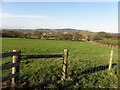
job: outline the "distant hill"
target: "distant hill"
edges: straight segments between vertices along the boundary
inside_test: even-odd
[[[83,30],[72,29],[70,28],[65,28],[63,29],[37,29],[35,30],[46,32],[51,32],[49,31],[56,32],[79,32]]]
[[[19,32],[22,31],[28,32],[35,31],[48,32],[79,32],[86,33],[84,32],[91,33],[96,33],[98,32],[94,32],[87,30],[75,29],[67,28],[59,29],[55,29],[43,28],[39,28],[37,29],[3,29],[1,30],[6,30],[19,31]],[[112,34],[116,34],[120,35],[119,31],[118,33],[109,33]]]
[[[46,29],[41,28],[39,29],[3,29],[1,30],[6,30],[19,31],[29,31],[27,32],[31,31],[35,31],[34,30],[38,31],[47,32],[89,32],[91,31],[77,29],[66,28],[62,29],[48,29],[44,28]]]

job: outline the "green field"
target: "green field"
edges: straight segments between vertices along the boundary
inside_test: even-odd
[[[49,40],[30,39],[14,38],[3,38],[2,41],[2,50],[5,54],[5,52],[10,52],[14,49],[22,51],[22,55],[31,54],[40,54],[38,55],[45,54],[61,54],[63,53],[63,49],[65,48],[69,50],[68,69],[68,79],[67,79],[65,84],[62,84],[60,80],[62,63],[63,58],[41,59],[33,59],[21,60],[20,73],[19,89],[20,88],[24,87],[28,88],[28,87],[33,89],[50,88],[64,89],[83,88],[117,88],[118,86],[118,73],[117,68],[118,64],[118,48],[114,48],[113,64],[114,64],[113,68],[109,71],[108,72],[108,67],[111,47],[108,47],[100,45],[96,45],[95,43],[86,42],[70,41]],[[2,60],[2,64],[5,64],[9,62],[12,62],[12,57],[8,57],[10,58],[5,58]],[[6,75],[12,72],[10,70],[6,70],[2,72],[4,77]]]
[[[117,44],[120,43],[120,40],[116,40],[108,39],[102,39],[104,40],[100,40],[100,42],[104,42],[115,43]]]

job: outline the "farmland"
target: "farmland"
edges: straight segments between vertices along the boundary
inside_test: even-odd
[[[105,42],[116,43],[120,42],[120,40],[116,40],[106,39],[107,40],[102,40],[100,41]]]
[[[116,40],[108,39],[105,39],[97,41],[99,42],[108,43],[112,43],[116,44],[120,43],[120,40]]]
[[[20,71],[20,79],[18,87],[21,88],[25,87],[28,88],[36,89],[47,88],[58,88],[56,89],[64,88],[68,89],[79,88],[117,88],[118,86],[118,73],[117,69],[118,63],[118,51],[116,47],[114,48],[113,63],[113,67],[109,72],[108,69],[109,59],[111,47],[108,47],[100,45],[96,45],[95,43],[89,42],[70,41],[68,40],[45,40],[35,39],[15,38],[2,38],[2,52],[10,52],[14,49],[22,51],[22,55],[31,54],[40,54],[38,55],[45,54],[59,54],[63,53],[63,49],[66,48],[69,50],[68,69],[68,77],[65,84],[63,85],[60,80],[61,74],[61,72],[62,58],[42,59],[31,59],[21,60]],[[7,64],[8,62],[12,62],[12,57],[8,57],[10,58],[5,58],[2,60],[2,64]],[[10,73],[12,72],[7,70],[6,70],[2,73],[4,77],[5,76]]]

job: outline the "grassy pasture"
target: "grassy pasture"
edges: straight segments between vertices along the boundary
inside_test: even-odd
[[[79,88],[106,88],[114,88],[118,87],[118,74],[117,70],[118,56],[118,48],[114,48],[114,54],[113,59],[114,67],[110,70],[112,71],[108,71],[108,65],[111,47],[108,47],[100,45],[96,45],[95,43],[86,42],[68,41],[48,40],[31,39],[11,38],[3,38],[2,41],[2,52],[10,52],[14,49],[22,51],[22,55],[31,54],[59,54],[63,53],[63,49],[65,48],[69,49],[69,53],[68,70],[68,78],[65,84],[63,86],[60,81],[61,73],[62,58],[42,59],[35,59],[21,60],[20,73],[20,79],[18,88],[19,87],[28,87],[33,89],[48,88],[57,88],[59,89],[64,88],[68,89]],[[2,60],[2,64],[7,64],[8,62],[12,62],[12,57],[8,57],[10,58],[5,58]],[[2,72],[3,76],[4,76],[12,72],[10,71],[12,70],[6,70]]]
[[[117,44],[120,43],[120,40],[116,40],[108,39],[103,39],[105,40],[101,40],[99,41],[104,42],[115,43]]]

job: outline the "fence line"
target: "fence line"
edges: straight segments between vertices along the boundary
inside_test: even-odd
[[[11,56],[15,55],[19,55],[19,52],[10,52],[8,53],[4,53],[0,54],[0,58],[2,58]]]
[[[23,55],[22,54],[21,59],[23,59],[36,58],[52,58],[63,57],[65,55],[61,54],[55,54],[53,55]]]
[[[105,42],[99,42],[99,41],[95,43],[103,45],[105,46],[116,47],[120,46],[120,44],[119,43],[115,43]]]
[[[18,61],[17,63],[11,63],[4,65],[0,66],[0,70],[5,70],[10,68],[19,66],[19,65]]]
[[[13,60],[12,63],[11,63],[4,65],[0,66],[0,71],[5,70],[11,68],[12,68],[12,74],[10,75],[8,75],[4,77],[0,77],[0,81],[2,78],[2,81],[9,80],[7,79],[12,79],[12,87],[15,88],[16,86],[17,80],[18,82],[19,78],[20,73],[19,75],[20,67],[20,60],[24,59],[35,58],[58,58],[62,57],[63,58],[62,69],[62,73],[61,80],[64,82],[66,80],[67,76],[68,60],[68,50],[66,49],[65,48],[63,54],[59,54],[47,55],[21,55],[21,51],[13,50],[13,52],[8,53],[4,53],[0,55],[1,57],[0,58],[5,57],[13,56]],[[112,66],[113,51],[113,47],[112,47],[110,55],[109,65],[108,70],[110,70]]]
[[[0,66],[0,71],[5,70],[11,68],[12,68],[12,74],[10,75],[8,75],[4,77],[0,77],[0,80],[2,80],[2,82],[6,80],[12,79],[12,88],[15,89],[17,81],[19,80],[19,76],[20,72],[19,74],[20,70],[20,60],[24,59],[35,58],[58,58],[63,57],[62,73],[61,80],[64,81],[65,81],[67,72],[68,60],[68,50],[66,49],[64,49],[64,53],[62,54],[47,55],[21,55],[21,51],[19,50],[20,51],[14,50],[13,51],[13,52],[6,53],[0,54],[0,58],[9,57],[9,56],[13,56],[13,58],[12,63],[11,63],[4,65]]]

